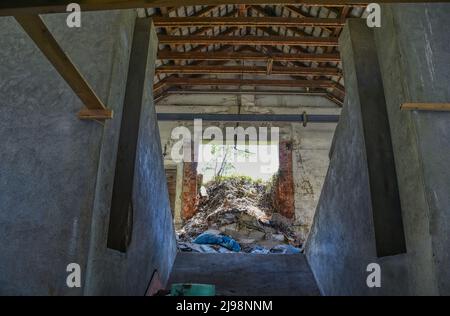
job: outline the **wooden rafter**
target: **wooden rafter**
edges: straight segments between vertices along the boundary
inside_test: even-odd
[[[340,19],[333,19],[329,18],[325,19],[319,18],[296,18],[274,17],[244,17],[224,17],[222,18],[210,17],[157,17],[153,18],[153,22],[156,27],[205,27],[212,26],[216,27],[220,26],[233,27],[245,27],[268,26],[297,27],[312,26],[318,26],[339,27],[343,26],[345,22]]]
[[[236,36],[168,36],[162,35],[158,37],[161,44],[184,44],[211,45],[215,44],[230,45],[263,45],[267,46],[280,45],[296,45],[319,46],[338,46],[338,38],[336,37],[321,38],[317,37],[299,37],[291,36],[293,37],[275,36],[246,36],[242,37]]]
[[[311,15],[304,12],[299,8],[292,5],[285,5],[284,8],[294,14],[295,17],[304,18],[312,17]],[[315,27],[318,27],[330,33],[332,33],[332,29],[329,28],[323,25],[315,25]],[[345,21],[341,21],[344,23],[345,25]]]
[[[280,80],[256,79],[222,79],[200,78],[170,78],[164,82],[164,86],[202,86],[206,85],[219,86],[276,86],[280,87],[303,88],[333,88],[337,85],[334,81],[328,80]]]
[[[252,89],[227,89],[223,90],[209,89],[174,89],[172,88],[167,90],[167,94],[228,94],[237,95],[242,94],[249,95],[247,94],[262,95],[294,95],[317,96],[323,96],[327,95],[327,91],[323,89],[318,88],[308,92],[303,90],[283,89],[278,89],[274,90],[268,89],[261,90],[261,89],[256,90]]]
[[[290,31],[295,35],[300,36],[311,36],[311,34],[298,27],[310,26],[323,28],[321,29],[332,30],[328,28],[327,29],[327,25],[322,23],[323,24],[303,25],[284,25],[283,27]],[[272,18],[282,18],[277,16],[273,10],[268,7],[264,7],[253,5],[249,7],[255,11],[262,16],[269,19]],[[317,18],[302,16],[304,17],[298,18],[288,18],[294,20],[313,19]],[[271,27],[274,25],[257,25],[264,27]],[[340,25],[338,24],[330,26],[338,27]],[[334,19],[323,19],[326,20],[336,20]],[[341,23],[343,21],[338,21]]]
[[[343,104],[343,99],[339,98],[345,94],[344,86],[343,88],[339,83],[336,83],[335,87],[328,93],[331,97],[332,100],[340,106]],[[263,8],[259,6],[251,6],[251,8],[261,15],[266,16],[274,16],[275,12],[269,8]],[[262,31],[270,36],[281,36],[280,30],[275,31],[273,28],[267,27],[257,27]],[[295,34],[299,34],[301,36],[305,36],[305,31],[296,28],[288,27],[286,28]],[[321,36],[325,30],[326,31],[332,34],[335,34],[333,30],[321,26]],[[291,48],[295,47],[294,48],[302,52],[306,52],[307,50],[300,46],[291,46]],[[310,13],[301,15],[300,11],[295,13],[301,16],[302,18],[306,16],[311,16]],[[327,47],[327,52],[333,51],[334,47]],[[314,76],[311,80],[316,80],[318,76]],[[274,47],[271,47],[270,50],[278,50]],[[316,51],[320,45],[315,45]],[[338,96],[334,95],[334,92],[337,92]],[[295,66],[295,61],[291,63]]]
[[[173,77],[177,77],[177,74],[170,74],[169,76],[159,81],[154,85],[154,89],[157,93],[155,95],[155,99],[159,99],[163,97],[164,89],[166,87],[164,83],[167,80]],[[202,35],[214,29],[214,27],[203,27],[199,28],[192,33],[188,32],[192,35]],[[211,6],[202,9],[192,16],[202,16],[208,14],[217,8]],[[186,52],[182,52],[186,54],[191,54],[202,50],[208,47],[205,45],[199,45]],[[226,35],[233,34],[238,28],[229,28],[219,33],[219,35]],[[191,66],[198,65],[205,63],[204,59],[187,63]],[[235,15],[238,11],[234,9],[229,12],[226,12],[225,17]],[[220,50],[227,50],[231,48],[230,46],[225,46]],[[180,60],[174,59],[176,63]],[[167,51],[159,51],[162,52],[169,52]]]
[[[77,68],[72,62],[59,45],[40,17],[36,15],[19,15],[14,17],[25,31],[51,63],[62,77],[84,104],[85,108],[80,111],[78,115],[80,119],[111,119],[113,116],[113,111],[107,108],[99,98]]]
[[[301,9],[296,3],[282,5],[281,14],[270,5],[262,6],[256,1],[250,3],[231,6],[221,5],[214,13],[214,17],[206,15],[202,16],[184,14],[178,10],[179,16],[154,18],[154,22],[157,27],[169,27],[176,31],[167,36],[159,34],[160,43],[175,46],[182,45],[184,49],[191,47],[190,50],[182,52],[178,49],[173,51],[163,50],[158,52],[158,58],[165,63],[156,69],[156,74],[161,77],[168,75],[154,85],[155,97],[160,98],[169,90],[184,91],[189,84],[195,83],[221,90],[232,83],[220,78],[224,74],[239,75],[239,79],[232,79],[235,86],[241,90],[244,82],[250,86],[262,84],[261,80],[245,79],[244,74],[263,76],[282,76],[292,77],[292,81],[319,82],[331,82],[326,87],[314,88],[301,86],[304,92],[321,90],[323,94],[338,105],[342,105],[345,89],[339,82],[342,73],[338,66],[340,56],[336,49],[338,45],[338,36],[344,25],[347,12],[353,7],[348,5],[326,6],[332,13],[327,16],[317,15],[311,10],[314,6],[323,6],[323,4],[303,3]],[[264,62],[266,66],[252,63],[255,61]],[[366,2],[357,4],[365,7]],[[231,60],[237,62],[228,65]],[[280,84],[282,80],[275,80]],[[260,31],[265,34],[261,37]],[[318,36],[317,29],[321,31]],[[287,9],[289,15],[285,15]],[[219,34],[215,33],[219,29]]]
[[[327,62],[340,62],[340,54],[310,54],[306,53],[296,54],[276,53],[267,55],[267,54],[252,52],[219,52],[215,51],[209,52],[180,52],[158,51],[158,59],[177,60],[201,60],[210,61],[227,60],[225,61],[234,60],[243,60],[266,61],[270,58],[276,62],[281,61],[304,61]]]
[[[130,9],[164,7],[172,7],[206,5],[211,6],[215,5],[258,4],[267,4],[268,0],[234,0],[230,1],[222,0],[80,0],[78,1],[83,11],[104,10]],[[3,0],[0,4],[0,15],[36,14],[55,13],[59,13],[66,12],[67,5],[74,2],[71,0]],[[373,1],[359,0],[302,0],[300,4],[311,6],[325,6],[340,7],[350,5],[357,5],[362,6],[367,5]],[[423,2],[423,0],[378,0],[377,3],[418,3]],[[299,4],[299,1],[275,0],[271,0],[271,4],[283,5],[290,4],[294,5]],[[442,0],[429,0],[426,2],[442,2]]]
[[[431,111],[450,111],[450,103],[404,103],[400,105],[401,110],[412,110]]]
[[[190,74],[252,74],[267,75],[267,67],[263,66],[172,66],[168,65],[159,67],[156,69],[156,73],[167,73]],[[286,67],[272,66],[270,70],[270,75],[310,75],[333,76],[338,76],[342,73],[338,68],[323,67],[319,68],[305,67]]]
[[[343,104],[343,99],[345,94],[345,90],[342,86],[342,89],[337,89],[332,91],[331,94],[331,99],[335,101],[334,99],[338,100],[340,106],[344,105]],[[352,7],[348,6],[343,6],[340,13],[340,18],[345,21],[345,20],[347,16],[350,12]],[[343,28],[339,27],[334,29],[332,35],[335,36],[339,37],[340,33],[341,33]],[[325,49],[325,53],[331,53],[334,49],[330,47],[326,47]],[[325,62],[321,62],[320,64],[319,62],[319,67],[322,67],[328,63]],[[342,77],[342,74],[338,79],[339,82]],[[334,95],[336,91],[339,96]]]

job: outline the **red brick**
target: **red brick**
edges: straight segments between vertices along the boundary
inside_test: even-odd
[[[185,162],[183,169],[183,184],[182,203],[182,207],[181,216],[184,221],[188,220],[196,214],[198,205],[198,186],[197,163],[195,162]]]
[[[293,219],[295,215],[294,192],[293,170],[292,159],[292,143],[287,141],[282,141],[279,145],[279,170],[277,179],[275,182],[274,187],[273,202],[275,210],[282,215],[288,218]]]

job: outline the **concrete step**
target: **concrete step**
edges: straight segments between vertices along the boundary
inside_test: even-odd
[[[178,252],[168,285],[175,283],[197,283],[216,284],[216,295],[222,296],[316,296],[320,293],[305,256],[301,254],[290,255],[274,254],[269,255],[238,253],[217,254]]]

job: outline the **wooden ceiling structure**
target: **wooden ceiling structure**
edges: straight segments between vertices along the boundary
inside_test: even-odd
[[[179,93],[300,94],[324,95],[337,104],[342,105],[345,92],[338,49],[338,38],[348,17],[363,17],[365,7],[373,1],[360,0],[176,0],[77,0],[83,11],[136,9],[153,18],[160,41],[154,88],[155,99],[159,100],[167,94]],[[64,13],[73,0],[1,0],[0,5],[0,16],[13,16],[86,106],[78,113],[81,119],[103,120],[113,118],[113,113],[98,97],[85,79],[59,45],[39,16],[41,14]],[[413,104],[404,109],[443,109],[442,105],[436,106]],[[420,3],[424,0],[378,0],[377,3]],[[439,0],[429,0],[425,2],[442,2]],[[201,90],[197,88],[207,86]]]
[[[261,93],[271,94],[273,90],[288,93],[322,94],[341,107],[345,92],[338,46],[338,39],[347,18],[351,17],[358,18],[364,14],[366,5],[362,4],[352,5],[343,5],[336,1],[328,4],[290,4],[282,5],[248,4],[191,6],[147,9],[147,15],[152,16],[159,38],[159,47],[154,90],[155,100],[159,101],[170,93],[195,93],[198,88],[217,92],[244,89],[248,91],[255,90]]]

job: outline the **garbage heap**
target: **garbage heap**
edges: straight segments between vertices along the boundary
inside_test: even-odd
[[[300,253],[302,245],[299,237],[292,228],[293,221],[273,211],[271,182],[266,183],[258,181],[254,181],[250,178],[244,177],[231,177],[209,182],[200,197],[198,211],[177,233],[178,246],[181,251],[208,252],[240,252],[266,254],[273,253]]]

